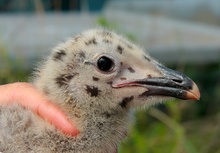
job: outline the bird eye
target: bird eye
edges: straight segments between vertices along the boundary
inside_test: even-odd
[[[111,71],[114,67],[114,63],[113,60],[105,56],[103,56],[99,58],[97,62],[97,66],[99,70],[106,72],[107,72]]]

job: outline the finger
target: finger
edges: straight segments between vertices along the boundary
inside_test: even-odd
[[[75,126],[76,125],[71,124],[71,123],[63,112],[56,106],[53,103],[49,102],[45,102],[45,104],[40,104],[37,108],[37,113],[41,116],[45,117],[45,119],[53,124],[56,128],[60,129],[63,133],[68,134],[66,135],[76,136],[79,132]]]
[[[34,87],[31,84],[27,83],[15,83],[11,84],[5,85],[0,86],[0,101],[4,102],[3,103],[1,103],[7,105],[15,102],[21,105],[26,108],[30,109],[41,117],[46,120],[52,124],[58,129],[62,131],[64,133],[72,136],[76,136],[79,132],[74,124],[73,124],[69,121],[64,113],[54,104],[49,101]]]

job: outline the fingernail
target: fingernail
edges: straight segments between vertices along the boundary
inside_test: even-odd
[[[72,122],[68,120],[68,124],[66,125],[64,129],[61,130],[68,135],[72,136],[76,136],[80,133],[78,129],[76,127]]]

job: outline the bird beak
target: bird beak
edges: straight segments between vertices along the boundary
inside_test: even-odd
[[[192,99],[195,100],[199,100],[200,98],[200,94],[199,90],[197,86],[190,78],[183,74],[177,71],[164,67],[163,65],[157,64],[157,68],[160,72],[162,76],[143,78],[145,79],[139,79],[130,81],[126,81],[118,84],[115,84],[114,87],[119,87],[117,88],[132,86],[137,86],[146,88],[147,90],[140,95],[141,96],[163,96],[174,97],[179,99],[188,100]]]

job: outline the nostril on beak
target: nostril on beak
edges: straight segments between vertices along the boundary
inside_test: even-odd
[[[183,82],[183,80],[177,79],[172,79],[172,81],[177,82],[175,83],[182,84]]]

